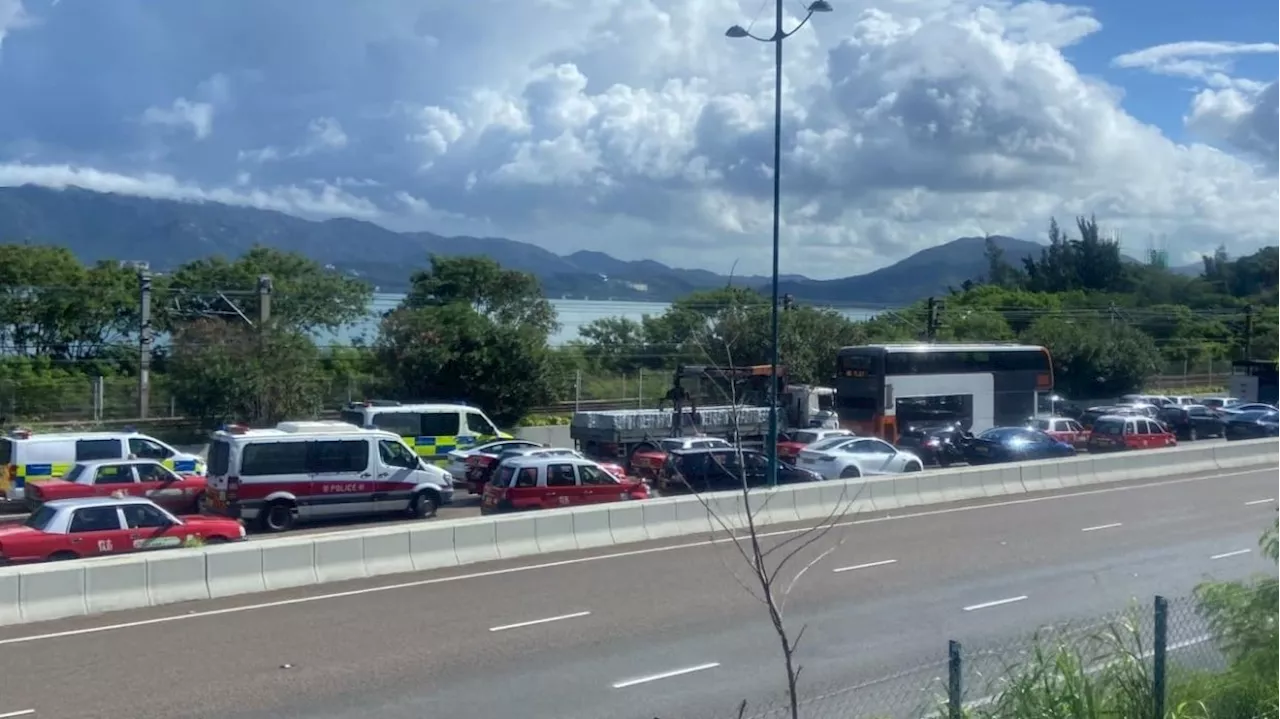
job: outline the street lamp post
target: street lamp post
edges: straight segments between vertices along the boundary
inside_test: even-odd
[[[783,28],[783,0],[775,0],[775,32],[769,37],[756,36],[738,24],[726,30],[726,36],[732,38],[748,38],[775,45],[774,153],[773,162],[773,196],[771,316],[771,348],[770,353],[771,379],[769,395],[769,425],[766,448],[768,460],[768,484],[776,487],[778,467],[777,445],[778,441],[778,423],[779,312],[780,213],[780,173],[781,149],[783,41],[800,30],[815,13],[832,12],[832,7],[828,0],[815,0],[808,5],[806,15],[796,27],[787,33]]]

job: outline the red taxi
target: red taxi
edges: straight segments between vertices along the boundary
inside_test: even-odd
[[[831,437],[844,436],[854,437],[854,432],[842,429],[815,429],[797,430],[790,433],[785,440],[780,440],[777,445],[779,458],[785,461],[794,462],[802,450],[810,445]]]
[[[674,450],[728,448],[733,446],[726,439],[705,436],[693,436],[689,437],[676,437],[661,440],[656,448],[638,449],[632,453],[629,463],[631,473],[637,476],[652,479],[656,478],[665,465],[668,453]]]
[[[544,509],[645,499],[649,497],[648,486],[642,481],[618,477],[595,462],[581,457],[562,456],[514,458],[504,461],[492,481],[486,486],[481,508],[482,514],[531,509]]]
[[[140,498],[91,497],[51,501],[42,505],[21,525],[0,527],[0,563],[24,563],[51,560],[64,560],[188,546],[198,542],[210,545],[242,540],[246,531],[238,520],[207,516],[175,516],[149,500]]]
[[[1037,417],[1030,420],[1027,427],[1041,431],[1058,441],[1078,448],[1085,445],[1088,439],[1089,433],[1081,423],[1073,419],[1061,417]]]
[[[129,496],[147,497],[169,510],[179,512],[199,512],[205,496],[207,478],[193,474],[181,475],[165,467],[159,461],[142,459],[128,460],[117,460],[78,462],[62,477],[28,485],[25,494],[27,505],[33,512],[48,501],[86,497]]]
[[[1091,453],[1128,450],[1147,449],[1176,446],[1177,442],[1176,436],[1170,432],[1158,421],[1136,416],[1103,416],[1094,421],[1086,446]]]

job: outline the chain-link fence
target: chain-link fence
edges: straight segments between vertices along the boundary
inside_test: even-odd
[[[7,417],[8,421],[47,422],[99,421],[138,418],[142,416],[137,377],[100,377],[71,375],[63,377],[28,377],[0,379],[0,416]],[[175,399],[167,387],[162,374],[152,374],[146,416],[157,418],[177,416],[178,408]]]
[[[797,714],[804,719],[1262,719],[1276,716],[1276,649],[1272,645],[1269,665],[1245,654],[1195,598],[1157,599],[1150,605],[1089,619],[1066,621],[1001,640],[952,641],[940,644],[937,653],[901,670],[870,677],[851,676],[838,683],[815,686],[801,678]],[[693,719],[792,719],[790,704],[785,692]],[[1269,628],[1263,615],[1258,637],[1275,637],[1276,610],[1272,603]],[[660,719],[692,719],[673,716]]]

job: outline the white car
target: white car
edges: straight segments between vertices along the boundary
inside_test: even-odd
[[[469,465],[467,460],[475,455],[486,454],[496,457],[509,450],[543,447],[539,443],[521,439],[500,439],[464,449],[455,450],[448,453],[446,470],[453,479],[456,484],[466,482]]]
[[[814,444],[800,452],[798,466],[817,473],[828,479],[845,479],[869,476],[921,471],[924,463],[918,456],[898,449],[885,441],[871,437],[836,437]]]

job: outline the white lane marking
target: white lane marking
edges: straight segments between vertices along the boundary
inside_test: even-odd
[[[1122,523],[1116,523],[1107,524],[1083,528],[1080,530],[1083,532],[1090,532],[1120,527],[1123,526]]]
[[[638,685],[680,676],[716,668],[721,665],[717,662],[711,662],[703,664],[669,671],[622,681],[612,684],[612,688],[616,689],[620,689]]]
[[[893,559],[885,560],[844,567],[832,569],[833,573],[839,573],[888,565],[895,564],[899,560]]]
[[[426,586],[576,565],[604,560],[641,556],[745,540],[746,535],[732,538],[719,538],[526,565],[411,581],[394,584],[223,608],[63,631],[0,639],[1,646],[148,626],[179,621],[247,612]],[[1008,507],[1085,496],[1158,488],[1231,477],[1259,474],[1266,470],[1252,469],[1212,475],[1198,476],[1172,480],[1159,480],[1146,483],[987,503],[833,523],[832,528],[842,528],[907,519],[931,517],[987,509]],[[810,527],[758,533],[759,539],[791,535],[811,531]]]
[[[591,614],[590,610],[545,618],[498,626],[489,628],[489,632],[495,632],[544,624],[559,621],[587,616]]]
[[[1248,554],[1253,550],[1249,549],[1242,549],[1211,556],[1210,559],[1215,560],[1227,558]]]
[[[25,710],[13,711],[5,713],[0,713],[0,719],[12,719],[18,717],[30,716],[36,713],[36,709],[27,709]]]
[[[1262,499],[1245,502],[1245,506],[1250,506],[1273,503],[1275,502],[1275,498],[1265,498],[1267,499]]]
[[[1027,595],[1007,598],[978,604],[964,607],[963,610],[967,612],[1000,606],[1019,602],[1028,599]]]

